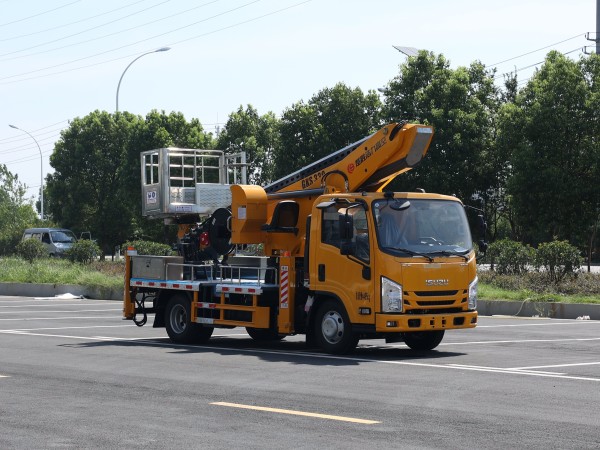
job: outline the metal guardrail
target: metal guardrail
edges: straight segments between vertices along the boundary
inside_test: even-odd
[[[267,275],[270,271],[272,274],[272,278],[277,284],[277,270],[273,267],[230,266],[215,266],[211,264],[205,264],[201,265],[197,264],[166,263],[165,268],[165,279],[168,279],[169,267],[171,266],[175,267],[190,268],[189,273],[190,279],[185,278],[184,281],[201,281],[205,280],[213,282],[221,283],[242,284],[253,283],[259,286],[266,284]],[[195,274],[198,268],[206,273],[206,277],[201,280],[197,280]],[[229,272],[228,274],[223,272]]]

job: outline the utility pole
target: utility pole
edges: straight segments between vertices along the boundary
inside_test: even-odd
[[[600,56],[600,0],[596,0],[596,26],[595,37],[594,39],[590,38],[590,33],[588,32],[586,36],[587,40],[595,42],[596,46],[595,47],[595,53]],[[589,54],[587,50],[587,45],[583,50],[585,54]]]

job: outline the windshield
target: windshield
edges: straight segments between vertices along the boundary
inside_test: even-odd
[[[77,240],[76,239],[73,233],[69,231],[52,231],[51,234],[52,242],[57,243],[73,243]]]
[[[463,206],[459,202],[446,200],[416,199],[385,199],[374,201],[373,210],[377,227],[377,237],[380,248],[386,252],[394,254],[426,255],[426,257],[459,255],[464,257],[472,248],[472,242],[469,227]]]

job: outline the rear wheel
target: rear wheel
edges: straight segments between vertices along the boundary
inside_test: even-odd
[[[269,341],[278,341],[282,340],[285,336],[281,335],[274,331],[270,329],[263,329],[250,327],[246,327],[247,332],[253,340],[266,342]]]
[[[167,304],[165,312],[166,317],[165,326],[168,334],[172,342],[189,344],[192,343],[205,343],[212,335],[214,328],[190,322],[191,315],[190,313],[191,305],[189,299],[183,295],[176,295],[171,298]]]
[[[444,330],[438,330],[434,331],[428,331],[408,332],[403,334],[404,341],[407,346],[413,350],[427,351],[436,348],[442,340],[445,332]]]
[[[337,302],[333,301],[326,301],[319,309],[317,313],[315,325],[315,334],[316,343],[325,351],[332,354],[343,354],[351,352],[356,348],[359,338],[353,333],[351,324],[345,308]]]

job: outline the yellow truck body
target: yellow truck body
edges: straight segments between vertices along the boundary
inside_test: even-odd
[[[171,339],[178,342],[206,342],[214,328],[243,326],[255,340],[277,340],[289,335],[305,334],[307,343],[331,353],[351,352],[361,339],[384,339],[388,342],[404,342],[415,350],[431,350],[440,343],[446,330],[476,327],[477,282],[475,253],[464,207],[456,197],[421,192],[397,193],[383,191],[394,177],[416,166],[426,154],[433,135],[431,127],[393,122],[370,136],[265,187],[234,183],[230,185],[230,205],[216,212],[190,233],[201,236],[181,252],[188,256],[175,262],[133,254],[127,256],[124,303],[124,317],[140,323],[139,314],[155,313],[155,326],[165,326]],[[235,256],[232,249],[258,244],[264,252],[262,256]],[[214,260],[215,248],[225,248],[223,260]],[[183,214],[172,214],[181,223],[194,222]],[[172,192],[172,188],[162,188],[156,192]],[[157,264],[160,275],[150,269]],[[168,205],[175,212],[179,206]],[[152,299],[152,308],[145,304]]]

